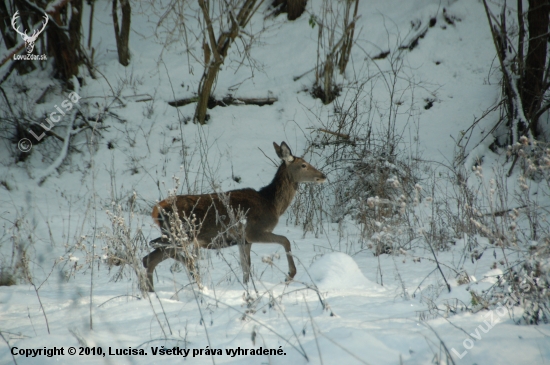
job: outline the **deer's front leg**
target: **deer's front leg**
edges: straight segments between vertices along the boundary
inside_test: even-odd
[[[285,236],[279,235],[274,234],[270,232],[250,232],[247,237],[247,241],[256,243],[278,243],[284,247],[287,258],[289,270],[288,274],[287,281],[291,281],[296,274],[296,269],[292,255],[290,242]]]

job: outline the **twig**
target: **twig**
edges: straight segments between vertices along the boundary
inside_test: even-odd
[[[135,298],[139,300],[144,299],[134,295],[128,294],[124,294],[122,295],[118,295],[115,297],[110,298],[112,299],[108,299],[96,307],[98,307],[98,308],[114,299],[120,298],[123,297],[130,297]]]
[[[403,293],[404,299],[408,301],[410,298],[406,288],[406,286],[398,270],[397,264],[396,264],[394,255],[391,255],[397,275],[397,277],[401,285]]]
[[[507,177],[510,177],[517,162],[519,158],[519,155],[515,154],[514,157],[514,159],[510,168],[507,174]]]
[[[48,334],[52,334],[50,332],[49,325],[46,313],[40,298],[37,287],[36,286],[32,280],[30,280],[32,286],[33,286],[34,289],[36,294],[45,319],[46,324],[47,328]],[[30,279],[30,277],[28,278]]]
[[[169,338],[168,337],[166,334],[164,327],[161,322],[154,308],[154,306],[152,302],[151,297],[149,294],[147,297],[149,301],[150,305],[153,310],[153,312],[157,321],[158,322],[161,329],[163,333],[165,338]],[[173,334],[171,333],[170,333],[171,335]],[[158,296],[157,297],[158,299]]]
[[[319,289],[314,283],[313,279],[310,274],[306,267],[297,256],[293,256],[298,262],[301,265],[313,284],[313,288],[310,284],[305,283],[301,283],[308,289],[315,291],[322,306],[323,310],[325,310],[328,308],[328,304],[325,302],[321,296]],[[331,310],[331,316],[335,314]]]
[[[451,288],[447,281],[445,276],[444,273],[443,273],[436,255],[431,243],[431,240],[427,237],[425,233],[424,234],[424,235],[432,253],[434,257],[437,267],[437,268],[440,272],[446,285],[449,292],[450,293],[451,292]]]
[[[421,322],[433,332],[440,342],[441,345],[445,351],[447,357],[452,365],[456,365],[447,347],[441,338],[438,334],[428,323],[424,322]]]
[[[90,159],[92,178],[92,193],[94,218],[94,222],[92,244],[91,271],[90,269],[90,295],[89,316],[89,320],[90,330],[93,330],[93,285],[94,269],[95,247],[97,220],[97,214],[96,191],[95,187],[96,175],[95,163],[93,150],[94,136],[95,136],[94,132],[95,128],[91,132],[90,142],[88,144],[90,155]],[[96,126],[99,119],[99,115],[98,115],[95,122],[94,127]],[[67,139],[69,138],[70,134],[68,134]]]
[[[106,77],[99,69],[95,68],[94,70],[98,72],[105,80],[109,86],[113,94],[113,97],[117,100],[119,101],[122,106],[126,106],[126,105],[115,92],[109,81]]]
[[[383,284],[383,276],[381,268],[380,257],[382,255],[378,254],[377,256],[378,264],[378,270],[380,274],[380,282],[381,280],[380,284],[381,286],[385,286]]]
[[[444,319],[448,322],[448,323],[457,329],[461,331],[467,336],[473,339],[475,339],[474,337],[462,328],[458,326],[453,323],[447,318],[443,316],[440,317]]]
[[[170,101],[167,103],[171,106],[175,107],[179,107],[187,105],[199,101],[199,98],[197,97],[194,97],[190,98],[179,99],[171,101]]]
[[[277,300],[272,301],[275,303],[291,329],[301,349],[306,360],[309,362],[309,359],[306,352],[301,343],[298,336],[293,327],[290,321],[282,309],[277,301]],[[266,289],[264,284],[264,287],[267,291],[267,287]],[[246,317],[250,318],[250,315]],[[260,283],[263,285],[263,282]]]
[[[266,158],[270,160],[273,164],[274,166],[278,166],[278,163],[274,161],[271,157],[267,156],[267,155],[262,149],[258,147],[258,148]]]
[[[161,301],[157,293],[155,292],[156,297],[159,302],[160,305],[168,327],[171,335],[173,334],[171,328],[170,324],[163,306]]]
[[[308,74],[316,69],[316,67],[313,67],[313,68],[307,71],[300,75],[293,77],[293,81],[297,81],[304,76]]]
[[[339,344],[321,332],[319,332],[319,334],[338,347],[342,350],[350,355],[356,359],[360,362],[364,364],[368,365],[370,364],[360,358],[356,355]]]
[[[429,25],[426,25],[424,29],[411,39],[407,44],[403,44],[399,46],[400,51],[401,50],[406,50],[404,49],[413,50],[418,44],[419,40],[425,36],[429,28]]]
[[[38,182],[39,186],[43,184],[48,177],[50,175],[59,167],[60,167],[63,162],[67,156],[67,152],[69,147],[70,137],[72,133],[72,129],[74,122],[75,118],[71,118],[69,123],[67,127],[67,134],[60,153],[56,160],[46,169],[39,175]]]
[[[26,43],[23,43],[18,46],[12,49],[14,50],[9,53],[9,54],[0,61],[0,67],[1,67],[16,54],[18,53],[24,48],[25,44]]]
[[[306,305],[306,309],[307,309],[311,324],[313,333],[314,334],[316,346],[319,354],[319,357],[321,365],[324,365],[322,356],[319,344],[314,322],[308,305],[304,295],[303,296],[304,302]]]
[[[7,345],[10,350],[10,353],[12,356],[13,361],[15,365],[17,365],[17,362],[14,355],[13,356],[12,348],[8,341],[3,335],[2,331],[0,331],[0,337],[5,341]]]
[[[14,61],[10,66],[8,70],[2,77],[0,80],[0,85],[4,83],[3,82],[7,80],[7,79],[11,74],[16,67],[16,63]]]
[[[505,215],[505,214],[510,212],[516,209],[521,209],[527,207],[527,205],[523,205],[518,207],[499,211],[492,213],[485,213],[484,216],[491,216],[500,217]]]
[[[216,298],[214,298],[207,296],[211,299],[215,300],[217,304],[222,304],[228,308],[233,310],[242,315],[254,322],[257,323],[271,332],[292,347],[299,353],[308,361],[309,361],[308,357],[303,348],[301,350],[297,347],[286,338],[265,324],[259,321],[253,317],[247,315],[243,312],[235,308],[230,305],[220,301]]]
[[[88,343],[87,342],[78,331],[77,329],[73,329],[69,328],[69,332],[75,337],[80,345],[80,346],[84,347],[88,347]]]
[[[203,313],[200,305],[196,291],[194,287],[195,286],[191,286],[192,290],[200,315],[200,321],[204,329],[208,344],[213,349],[210,339],[205,320],[204,319]],[[211,359],[213,364],[215,365],[215,361],[213,353],[211,353]],[[186,270],[189,281],[191,281],[191,276],[189,272],[189,270]]]
[[[420,289],[420,287],[425,280],[436,270],[438,269],[436,268],[434,269],[420,282],[415,290],[412,295],[414,299],[416,291]]]
[[[351,137],[347,134],[345,134],[331,131],[326,129],[320,128],[316,130],[317,131],[333,135],[347,140]]]

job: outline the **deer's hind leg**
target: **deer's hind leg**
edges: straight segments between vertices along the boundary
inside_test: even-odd
[[[246,241],[243,243],[238,244],[240,256],[241,265],[243,272],[243,283],[246,283],[245,284],[249,281],[251,265],[251,256],[250,258],[251,250],[251,243],[250,243]]]
[[[146,268],[147,279],[145,285],[146,289],[150,292],[154,292],[154,283],[153,279],[154,273],[156,266],[168,258],[172,258],[184,264],[189,271],[193,277],[193,270],[190,266],[189,260],[179,252],[177,248],[157,248],[142,259],[143,266]]]

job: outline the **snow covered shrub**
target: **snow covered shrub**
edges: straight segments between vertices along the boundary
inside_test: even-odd
[[[32,151],[18,148],[18,144],[23,138],[32,141],[36,144],[45,140],[38,141],[31,135],[29,131],[37,131],[42,128],[39,126],[40,122],[36,123],[39,119],[34,117],[34,109],[30,103],[25,99],[24,94],[27,90],[21,85],[14,85],[13,89],[20,92],[10,93],[9,100],[6,93],[0,99],[0,140],[4,141],[3,146],[8,150],[4,152],[12,158],[8,159],[2,159],[2,164],[24,161],[29,157]]]
[[[200,247],[197,238],[200,232],[201,226],[200,221],[195,214],[181,217],[177,214],[175,188],[166,200],[171,201],[172,208],[170,212],[165,212],[162,219],[167,221],[161,229],[161,237],[157,239],[158,243],[153,244],[153,248],[161,248],[167,251],[172,250],[177,254],[170,256],[185,264],[187,270],[190,278],[194,279],[200,289],[202,288],[201,277],[199,262],[201,255]]]
[[[522,137],[523,142],[508,148],[508,154],[515,157],[507,174],[503,168],[497,168],[490,172],[489,178],[484,178],[482,166],[474,166],[474,176],[471,181],[470,188],[474,196],[472,204],[464,207],[470,211],[470,222],[474,224],[476,233],[488,238],[493,245],[505,247],[520,247],[528,244],[533,241],[540,241],[550,235],[550,228],[546,216],[547,212],[545,208],[546,202],[550,196],[550,177],[546,160],[550,161],[550,152],[544,147],[539,147],[537,143],[529,143],[526,138]],[[515,184],[508,176],[519,167],[519,174],[514,175]]]
[[[36,239],[32,225],[27,216],[19,216],[19,213],[12,225],[8,227],[4,226],[4,239],[0,240],[0,286],[8,286],[23,282],[31,283],[33,279],[31,266],[36,260],[36,249],[35,245]]]
[[[510,283],[508,295],[513,304],[513,294],[519,292],[519,303],[524,310],[521,319],[527,324],[549,323],[550,319],[550,267],[548,259],[550,256],[550,248],[548,239],[532,246],[531,254],[527,258],[525,262],[509,272],[508,279]]]
[[[548,244],[546,241],[543,245],[535,245],[533,251],[535,254],[530,255],[522,263],[512,266],[503,273],[497,277],[497,281],[482,297],[484,307],[494,307],[499,308],[506,307],[511,317],[518,323],[532,324],[549,323],[550,319],[550,272],[547,258],[549,254]],[[518,318],[513,310],[514,306],[519,306],[524,310]]]
[[[184,209],[179,203],[174,189],[164,201],[171,206],[164,206],[157,218],[161,229],[161,237],[150,242],[158,252],[143,258],[143,263],[147,265],[148,275],[151,276],[156,265],[168,258],[175,259],[185,265],[190,278],[196,282],[199,288],[203,289],[203,277],[199,263],[200,259],[206,256],[201,249],[218,250],[236,244],[240,245],[245,243],[246,212],[239,207],[230,206],[230,195],[222,192],[216,194],[212,202],[200,197],[195,204]],[[204,239],[204,237],[199,238],[202,229],[212,233],[213,238]],[[210,238],[210,233],[205,234]],[[162,253],[162,257],[157,254]]]
[[[459,177],[454,185],[458,188],[455,194],[448,195],[449,210],[445,217],[453,231],[453,236],[467,239],[463,256],[473,262],[489,251],[496,257],[496,252],[501,252],[503,257],[492,264],[491,269],[496,270],[496,281],[490,288],[480,293],[473,293],[472,300],[473,310],[486,309],[507,310],[517,323],[535,324],[548,323],[550,316],[550,226],[547,219],[547,208],[550,195],[550,176],[548,168],[550,164],[550,151],[545,144],[532,141],[525,137],[520,137],[518,142],[507,149],[509,161],[506,171],[499,162],[496,168],[484,170],[479,162],[474,165],[469,178],[464,178],[468,173],[462,169],[456,169],[452,172]],[[520,307],[523,311],[519,314],[513,307]]]
[[[15,276],[4,267],[3,266],[1,270],[0,268],[0,286],[11,286],[16,284]]]
[[[491,306],[505,305],[509,309],[518,305],[524,310],[520,318],[515,318],[518,323],[522,322],[528,324],[548,323],[550,319],[550,228],[547,218],[547,203],[550,196],[550,151],[547,144],[530,140],[526,137],[521,137],[515,145],[508,147],[507,153],[513,160],[508,176],[516,169],[520,172],[516,177],[517,181],[515,191],[509,193],[507,187],[498,182],[505,180],[503,172],[497,174],[497,184],[491,178],[490,183],[492,187],[487,194],[490,213],[483,215],[484,219],[474,220],[484,236],[488,237],[495,246],[501,246],[506,258],[495,265],[503,270],[494,286],[485,293],[484,297]],[[500,199],[500,205],[491,205],[494,201],[495,190],[502,196],[508,194],[507,198],[510,202],[505,206],[505,198]],[[509,312],[514,317],[514,311]]]
[[[134,216],[133,203],[126,215],[121,205],[114,202],[112,204],[112,210],[105,210],[111,223],[111,227],[104,228],[98,236],[104,243],[102,257],[111,270],[114,265],[119,267],[112,279],[116,281],[120,280],[126,275],[134,275],[138,280],[137,284],[140,289],[146,288],[145,282],[146,278],[141,260],[141,257],[145,255],[149,249],[147,242],[138,223]],[[98,259],[99,251],[94,254],[90,251],[88,246],[83,246],[80,247],[86,254],[86,262],[92,264]],[[136,196],[134,191],[133,202]],[[129,274],[127,271],[128,267],[130,270]]]
[[[373,239],[384,244],[377,244],[376,253],[389,252],[395,247],[389,242],[399,235],[400,225],[404,224],[404,212],[420,191],[415,190],[416,183],[419,179],[419,165],[413,148],[406,148],[402,139],[403,132],[397,128],[397,118],[403,115],[414,118],[413,104],[407,106],[401,102],[390,102],[389,107],[375,99],[373,89],[382,74],[378,74],[346,87],[342,96],[334,101],[333,108],[326,117],[310,109],[320,125],[310,139],[308,151],[318,156],[322,162],[316,162],[328,173],[329,183],[324,186],[306,186],[299,192],[291,211],[296,224],[302,224],[305,231],[320,231],[319,225],[324,215],[333,223],[341,223],[348,217],[361,224],[362,241]]]
[[[518,166],[517,162],[519,162],[519,167],[524,177],[535,181],[544,181],[550,186],[550,144],[535,140],[531,140],[523,135],[517,143],[507,148],[507,155],[513,158],[513,167]]]

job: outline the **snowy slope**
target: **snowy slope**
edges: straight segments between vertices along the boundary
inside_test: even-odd
[[[17,164],[6,162],[0,167],[0,180],[9,182],[10,189],[0,186],[0,215],[3,219],[0,246],[3,267],[11,264],[13,236],[27,247],[33,286],[23,279],[16,286],[0,286],[0,364],[99,363],[127,363],[138,364],[182,362],[181,355],[159,355],[160,348],[187,350],[192,363],[275,364],[413,364],[448,363],[447,352],[457,364],[542,364],[550,362],[549,326],[517,326],[507,312],[486,332],[490,311],[468,312],[471,290],[486,290],[493,262],[503,257],[500,251],[460,264],[476,281],[464,286],[448,271],[452,293],[446,293],[429,251],[418,249],[396,255],[374,256],[359,238],[361,228],[346,220],[347,235],[341,236],[338,223],[326,223],[325,232],[316,238],[283,216],[274,232],[289,237],[299,273],[291,284],[284,284],[287,263],[281,246],[255,244],[252,248],[253,283],[244,286],[236,248],[205,252],[200,265],[205,289],[190,284],[185,269],[167,260],[156,269],[156,294],[144,298],[130,269],[116,282],[117,267],[110,270],[101,259],[112,226],[107,211],[121,213],[133,239],[141,231],[146,242],[159,236],[149,215],[154,202],[165,198],[171,188],[182,194],[250,187],[257,189],[269,183],[276,170],[272,142],[286,141],[296,155],[303,155],[312,131],[334,110],[306,92],[313,84],[317,47],[317,29],[309,25],[310,14],[319,14],[320,1],[309,1],[308,13],[291,23],[284,16],[264,18],[269,9],[266,3],[251,21],[250,32],[264,29],[250,55],[258,67],[251,69],[235,44],[217,80],[214,96],[278,97],[274,105],[217,107],[209,110],[210,120],[204,127],[182,121],[193,116],[195,103],[175,109],[166,102],[195,95],[203,68],[185,54],[183,39],[167,25],[157,28],[159,16],[165,12],[167,2],[132,4],[131,63],[126,69],[118,63],[112,28],[110,1],[96,1],[94,34],[95,64],[101,74],[93,80],[83,68],[84,82],[79,91],[79,107],[94,113],[108,105],[111,109],[91,143],[82,132],[71,141],[75,148],[63,165],[40,186],[37,182],[61,149],[52,143],[34,146],[30,158]],[[427,160],[447,164],[453,160],[457,136],[499,98],[499,75],[493,64],[494,50],[482,4],[477,1],[377,0],[360,2],[357,39],[344,81],[386,70],[399,47],[427,28],[414,49],[403,53],[400,70],[409,80],[397,85],[403,102],[414,106],[414,119],[402,114],[395,119],[409,149],[418,148]],[[58,84],[45,70],[10,80],[14,93],[20,84],[29,85],[28,100],[35,100],[46,86]],[[468,152],[476,148],[465,165],[469,170],[478,156],[490,155],[486,142],[477,147],[493,119],[480,122],[465,148]],[[438,260],[454,268],[461,262],[465,242],[458,240],[453,250],[438,253]],[[64,347],[64,355],[28,357],[11,353],[23,349],[47,349]],[[363,93],[365,99],[373,95],[380,105],[387,103],[388,85],[379,82]],[[68,96],[59,90],[43,104],[29,107],[38,117]],[[251,355],[259,346],[285,354]],[[81,346],[102,355],[78,355]],[[115,354],[129,347],[139,353],[128,356]],[[319,157],[306,154],[306,159],[319,168]],[[391,56],[378,61],[371,58],[388,50]],[[445,21],[443,10],[455,20],[453,25]],[[8,157],[8,147],[1,145],[0,154]],[[447,314],[434,307],[434,303],[447,308]],[[76,355],[68,355],[70,345],[77,349]],[[121,89],[119,101],[111,95]],[[88,5],[82,19],[90,17]],[[239,348],[248,354],[231,352]]]

